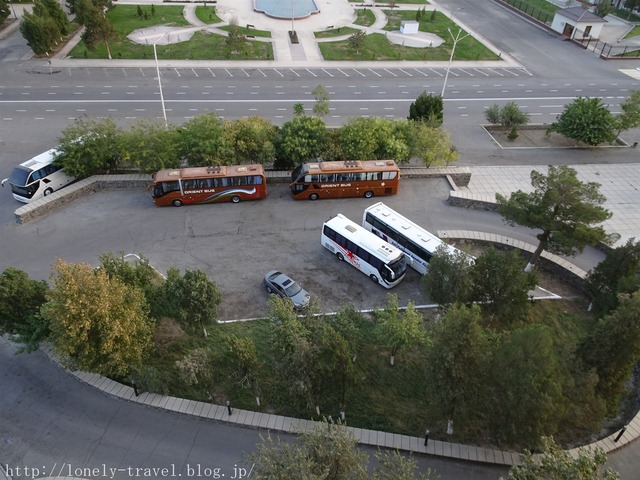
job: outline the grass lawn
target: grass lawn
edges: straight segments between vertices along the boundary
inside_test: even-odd
[[[623,38],[632,38],[632,37],[640,35],[640,25],[637,25],[633,27],[633,29]]]
[[[238,31],[242,34],[246,36],[253,36],[258,37],[271,38],[271,31],[260,30],[244,27],[238,26]],[[229,24],[219,28],[222,30],[228,31],[232,28]]]
[[[348,41],[325,43],[319,45],[325,60],[373,61],[371,60],[384,61],[404,60],[411,61],[444,61],[449,59],[453,43],[446,28],[455,28],[456,24],[443,14],[437,12],[434,23],[427,20],[420,21],[420,31],[434,33],[445,39],[445,43],[439,47],[431,48],[415,48],[392,44],[383,34],[366,35],[363,49],[358,54],[349,46]],[[499,60],[498,56],[472,37],[469,36],[458,42],[454,56],[454,60]],[[390,31],[399,30],[402,20],[415,20],[415,11],[397,11],[384,11],[390,21],[384,29]]]
[[[541,10],[551,16],[550,17],[549,22],[551,22],[553,16],[556,10],[560,9],[560,7],[546,0],[505,0],[508,4],[519,10],[531,15],[532,12],[531,7],[532,7],[538,10]]]
[[[156,15],[147,19],[137,16],[137,6],[119,5],[107,14],[118,34],[118,38],[108,43],[113,59],[153,59],[153,50],[151,45],[136,44],[125,37],[136,29],[158,25],[187,26],[188,24],[182,15],[183,6],[163,6],[155,8]],[[242,51],[237,54],[231,53],[225,43],[226,37],[202,32],[196,32],[189,41],[167,45],[157,45],[158,59],[191,60],[270,60],[274,58],[271,43],[246,41]],[[108,59],[104,44],[98,44],[93,52],[88,50],[82,40],[68,55],[73,58]]]
[[[615,8],[611,10],[611,13],[619,18],[631,21],[632,22],[640,22],[640,16],[637,14],[627,9],[617,9]]]
[[[196,6],[195,14],[198,19],[203,22],[207,24],[213,24],[223,22],[216,14],[215,7],[207,6],[208,7],[202,6]]]
[[[327,38],[346,35],[351,35],[358,31],[357,29],[349,27],[342,27],[314,33],[315,38]]]
[[[353,23],[357,25],[364,26],[372,26],[375,22],[375,15],[371,10],[367,8],[361,9],[355,9],[357,15],[356,19]]]

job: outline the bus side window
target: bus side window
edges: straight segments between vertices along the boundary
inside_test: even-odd
[[[332,183],[336,181],[335,175],[333,174],[324,174],[320,175],[320,182],[328,183]]]
[[[305,175],[305,180],[304,178],[305,183],[315,183],[319,182],[319,175],[315,174],[311,175]]]
[[[352,178],[352,181],[364,181],[366,178],[366,174],[363,172],[357,172],[351,174]]]
[[[381,180],[382,178],[382,172],[367,172],[367,180],[370,181],[377,180]]]
[[[262,177],[260,176],[254,176],[254,184],[256,185],[260,185],[264,182],[262,182]]]
[[[390,180],[396,178],[396,176],[397,172],[383,172],[382,179],[385,180]]]

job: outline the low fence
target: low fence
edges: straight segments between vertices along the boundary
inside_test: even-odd
[[[551,25],[553,19],[553,15],[544,10],[538,8],[528,3],[524,0],[497,0],[500,2],[507,5],[529,17],[536,20],[541,23],[547,25]]]
[[[621,60],[640,57],[640,46],[630,45],[613,45],[589,36],[583,36],[584,32],[576,32],[575,36],[571,40],[584,48],[584,49],[591,50],[602,58],[607,59],[619,59]]]

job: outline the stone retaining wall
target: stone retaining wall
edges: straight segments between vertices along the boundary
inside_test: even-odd
[[[39,217],[61,208],[67,204],[87,194],[106,189],[123,188],[146,188],[150,183],[150,176],[142,174],[128,174],[126,175],[103,175],[90,177],[86,179],[80,180],[66,187],[47,196],[34,201],[19,208],[15,211],[16,221],[19,223],[25,223]]]

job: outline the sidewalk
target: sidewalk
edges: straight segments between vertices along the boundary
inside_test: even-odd
[[[80,380],[112,396],[128,401],[211,420],[252,428],[266,429],[272,431],[298,434],[313,429],[316,422],[312,421],[233,408],[233,405],[225,406],[144,392],[137,395],[133,388],[119,383],[94,373],[77,372],[70,373]],[[399,451],[420,453],[461,460],[509,466],[520,465],[521,461],[518,452],[499,450],[436,440],[353,427],[347,427],[360,444],[374,447],[395,449]],[[640,412],[615,441],[620,432],[615,433],[588,446],[601,448],[608,453],[623,447],[640,436]],[[49,347],[45,351],[53,361],[56,361]],[[572,456],[577,457],[577,448],[568,451]]]

